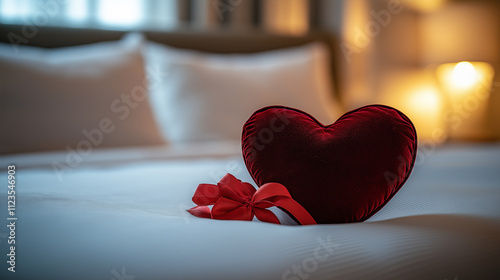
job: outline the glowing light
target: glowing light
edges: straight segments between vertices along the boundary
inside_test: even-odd
[[[460,88],[469,88],[475,85],[478,79],[478,74],[476,70],[473,65],[469,62],[464,61],[457,64],[454,68],[450,78],[452,83],[456,86]]]
[[[66,15],[70,21],[82,21],[87,19],[89,15],[88,8],[89,8],[88,1],[82,0],[73,0],[67,2],[67,13]]]
[[[437,76],[444,93],[446,93],[446,98],[448,103],[447,114],[450,125],[449,133],[450,139],[487,139],[489,134],[486,122],[489,105],[490,92],[494,75],[494,69],[489,63],[483,62],[467,62],[463,61],[459,63],[449,63],[440,65],[437,70]]]
[[[143,2],[139,0],[123,0],[119,2],[111,0],[100,0],[99,3],[99,12],[98,17],[101,22],[105,24],[114,25],[119,25],[123,26],[136,24],[143,20]]]
[[[443,127],[442,111],[443,105],[442,98],[437,88],[430,86],[423,86],[425,87],[418,88],[407,96],[405,110],[415,126],[420,140],[429,141],[436,143],[440,143],[444,141],[446,136]]]
[[[426,110],[430,110],[430,111],[438,109],[440,105],[440,101],[438,97],[438,93],[434,89],[428,88],[418,90],[411,95],[410,100],[411,104],[415,107],[419,107]]]
[[[462,98],[470,94],[482,86],[491,86],[491,80],[494,74],[494,70],[490,64],[483,62],[469,62],[463,61],[458,63],[449,63],[439,66],[437,70],[437,75],[441,85],[443,88],[451,97],[456,96]]]
[[[31,11],[31,6],[29,0],[2,0],[4,1],[0,1],[0,15],[1,17],[10,18],[16,18],[16,16],[19,20],[21,17],[29,15]]]

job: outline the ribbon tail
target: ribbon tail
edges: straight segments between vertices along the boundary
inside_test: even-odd
[[[282,196],[277,199],[273,201],[275,205],[282,208],[292,215],[301,225],[312,225],[317,224],[313,217],[310,215],[308,211],[304,208],[297,202],[290,197],[289,197]]]
[[[209,207],[205,206],[196,206],[194,207],[189,209],[186,211],[193,215],[200,218],[206,218],[211,219],[211,211]]]
[[[310,225],[317,224],[314,219],[309,213],[308,211],[292,198],[286,187],[278,183],[266,183],[258,189],[254,195],[253,199],[256,203],[256,206],[260,208],[267,208],[271,206],[275,206],[280,207],[285,210],[290,214],[302,225]]]

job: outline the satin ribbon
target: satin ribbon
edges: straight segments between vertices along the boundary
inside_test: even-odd
[[[207,218],[223,220],[240,220],[251,221],[255,215],[259,221],[280,224],[279,220],[273,212],[267,209],[274,206],[280,207],[289,213],[302,225],[306,225],[317,224],[312,216],[297,202],[293,200],[286,187],[278,183],[266,183],[256,190],[250,183],[240,181],[232,175],[228,173],[216,185],[210,184],[199,184],[192,199],[196,206],[186,211],[193,215],[202,218]],[[211,209],[207,206],[214,205]]]

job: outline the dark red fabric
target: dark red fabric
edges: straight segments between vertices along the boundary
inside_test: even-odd
[[[364,221],[381,209],[402,186],[409,176],[415,161],[417,150],[417,137],[415,128],[409,118],[396,109],[381,105],[370,105],[346,113],[333,124],[325,126],[308,114],[296,109],[279,106],[266,107],[255,112],[244,125],[242,135],[242,146],[245,163],[256,184],[260,186],[270,182],[275,182],[286,186],[292,197],[310,213],[317,223],[343,223]]]

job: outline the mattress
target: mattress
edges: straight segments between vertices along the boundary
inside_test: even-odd
[[[201,145],[98,150],[76,160],[67,152],[30,154],[1,157],[3,189],[0,193],[1,209],[0,216],[4,224],[9,225],[7,206],[7,165],[16,165],[16,197],[14,239],[8,225],[0,227],[0,250],[3,258],[0,279],[130,279],[144,280],[163,279],[446,279],[497,279],[500,275],[500,145],[447,145],[421,149],[412,174],[406,184],[382,210],[363,223],[297,226],[283,214],[278,215],[285,225],[268,224],[257,221],[221,221],[196,218],[185,211],[192,206],[191,197],[199,183],[215,183],[228,172],[245,181],[252,182],[243,162],[238,143],[206,143]],[[15,272],[8,271],[10,254],[11,239],[15,240]]]

